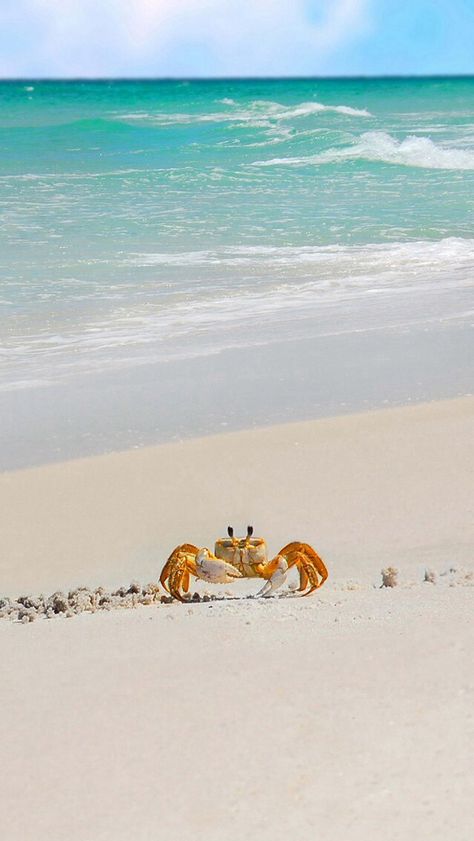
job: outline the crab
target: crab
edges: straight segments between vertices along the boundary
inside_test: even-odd
[[[285,581],[288,571],[295,566],[299,573],[299,592],[307,596],[323,584],[329,575],[322,559],[310,545],[296,541],[288,544],[272,559],[268,561],[266,541],[262,538],[253,536],[253,527],[248,525],[246,537],[235,537],[233,528],[229,526],[227,530],[228,537],[217,539],[213,554],[207,547],[199,548],[192,544],[184,543],[175,548],[164,565],[160,578],[160,582],[170,595],[181,602],[185,601],[184,594],[188,592],[192,575],[209,583],[228,584],[240,578],[262,578],[265,582],[256,597],[267,597],[281,586]]]

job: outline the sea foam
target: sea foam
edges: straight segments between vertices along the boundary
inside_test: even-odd
[[[251,122],[257,120],[285,120],[308,117],[312,115],[327,112],[332,112],[347,116],[362,117],[368,117],[372,116],[369,111],[342,104],[332,105],[324,104],[317,101],[307,101],[291,105],[286,105],[270,100],[254,100],[248,103],[238,102],[228,98],[218,101],[227,107],[225,111],[213,111],[206,113],[199,113],[135,112],[117,115],[116,119],[123,121],[141,121],[161,125],[184,124],[194,123]]]
[[[315,155],[296,157],[277,158],[254,162],[254,166],[276,166],[287,165],[292,166],[332,164],[349,160],[365,160],[405,166],[432,169],[463,170],[474,170],[474,151],[442,146],[433,142],[429,137],[409,136],[400,141],[382,130],[363,133],[358,140],[349,146],[329,149]]]
[[[321,246],[232,246],[185,252],[148,252],[118,255],[110,270],[155,267],[157,272],[153,295],[148,285],[127,300],[126,307],[112,287],[108,304],[101,293],[106,312],[88,313],[54,333],[47,327],[11,335],[3,351],[3,361],[8,364],[0,383],[0,391],[26,390],[73,378],[74,374],[92,373],[157,362],[213,355],[232,348],[249,348],[293,339],[296,329],[299,338],[375,330],[383,331],[398,325],[441,324],[454,319],[461,324],[472,319],[470,300],[474,259],[474,239],[449,237],[444,240]],[[175,272],[181,265],[182,271],[174,277],[174,290],[159,283],[159,267]],[[446,295],[455,291],[457,295],[450,305]]]

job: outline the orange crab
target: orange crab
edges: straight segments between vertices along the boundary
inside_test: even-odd
[[[210,583],[228,584],[239,578],[261,578],[266,581],[256,596],[267,596],[281,586],[285,580],[289,569],[296,565],[299,573],[299,591],[304,595],[308,595],[323,584],[329,574],[323,561],[310,545],[300,542],[292,542],[283,547],[272,560],[268,560],[266,543],[263,538],[253,537],[253,527],[248,525],[246,537],[234,537],[234,529],[228,526],[228,537],[218,539],[215,544],[214,554],[207,548],[201,548],[185,543],[175,548],[164,565],[160,578],[160,582],[170,595],[179,600],[184,602],[183,593],[188,593],[191,575]]]

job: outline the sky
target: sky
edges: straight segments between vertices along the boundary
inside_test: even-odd
[[[282,0],[0,0],[0,77],[168,77],[362,75],[474,73],[474,0]]]

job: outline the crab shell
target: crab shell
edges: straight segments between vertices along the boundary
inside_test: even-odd
[[[257,568],[261,564],[267,563],[267,548],[265,540],[261,538],[247,536],[244,538],[237,538],[233,537],[221,538],[216,541],[214,553],[217,558],[227,562],[233,566],[245,577],[253,578],[262,576]]]

